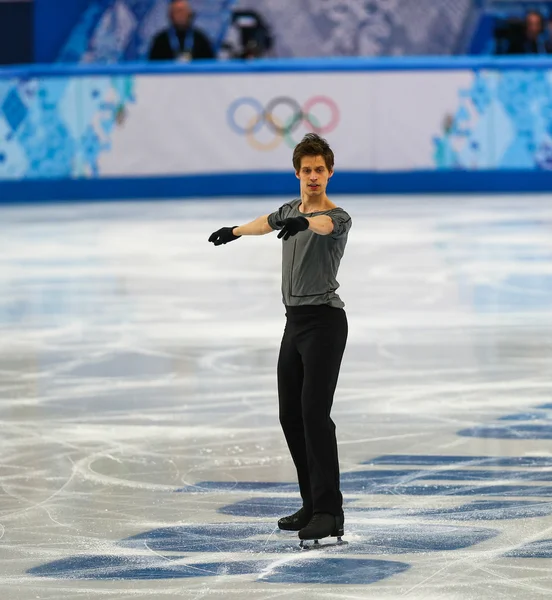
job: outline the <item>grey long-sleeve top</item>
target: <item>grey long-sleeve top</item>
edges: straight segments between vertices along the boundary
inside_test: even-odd
[[[348,234],[352,224],[351,218],[347,212],[339,207],[330,210],[306,214],[299,211],[301,199],[295,199],[268,216],[268,222],[271,228],[277,230],[282,228],[281,221],[286,218],[299,216],[308,217],[327,215],[332,219],[334,230],[330,235],[319,235],[310,230],[303,231],[283,242],[282,271],[282,292],[284,305],[291,306],[326,304],[340,309],[345,305],[336,292],[339,286],[337,279],[338,270],[346,246]]]

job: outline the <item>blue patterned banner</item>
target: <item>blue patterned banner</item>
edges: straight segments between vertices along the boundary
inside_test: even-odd
[[[436,151],[435,160],[437,168],[456,169],[487,169],[491,168],[536,170],[534,169],[552,169],[552,71],[534,70],[482,71],[476,73],[471,88],[459,90],[458,104],[454,114],[445,119],[442,135],[436,138]]]
[[[125,119],[127,104],[134,101],[133,76],[105,76],[76,78],[60,77],[20,80],[0,80],[0,179],[97,177],[99,173],[98,160],[100,153],[110,151],[112,131]]]

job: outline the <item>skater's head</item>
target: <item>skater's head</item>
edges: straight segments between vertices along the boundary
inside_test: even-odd
[[[293,155],[293,164],[297,177],[301,183],[301,194],[311,197],[325,194],[327,185],[329,180],[333,175],[334,159],[334,155],[327,141],[314,133],[308,133],[303,139],[295,148]]]
[[[310,133],[305,135],[301,142],[295,147],[293,155],[293,163],[296,173],[300,171],[302,164],[302,159],[305,157],[310,157],[321,156],[324,160],[327,170],[333,173],[334,161],[334,155],[327,141],[315,133]]]

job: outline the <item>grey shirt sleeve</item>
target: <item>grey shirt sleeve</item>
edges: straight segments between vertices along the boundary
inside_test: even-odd
[[[334,225],[334,229],[331,235],[332,238],[337,239],[347,235],[352,225],[352,221],[350,215],[344,210],[340,208],[337,208],[332,210],[327,213],[331,219]]]
[[[276,211],[272,213],[268,217],[268,223],[270,227],[274,230],[279,230],[283,228],[279,223],[283,220],[288,217],[293,208],[290,203],[287,203],[282,206]]]

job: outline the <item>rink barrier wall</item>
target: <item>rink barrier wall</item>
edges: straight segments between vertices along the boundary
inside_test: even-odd
[[[268,173],[182,176],[178,177],[115,178],[84,180],[50,180],[0,181],[0,204],[26,204],[44,202],[100,201],[109,200],[138,200],[189,198],[256,197],[298,195],[297,181],[294,174]],[[422,172],[368,173],[345,172],[335,176],[330,188],[332,194],[368,195],[413,194],[459,194],[474,193],[485,194],[508,193],[546,193],[552,190],[552,172],[539,172],[531,175],[531,182],[526,182],[527,175],[517,171],[496,171],[459,173],[420,171]],[[267,179],[270,186],[267,190]]]
[[[131,63],[112,65],[37,65],[8,67],[0,70],[0,203],[89,200],[281,195],[296,194],[299,186],[291,167],[291,148],[306,130],[318,127],[336,151],[336,172],[330,184],[331,193],[354,194],[549,192],[552,188],[552,94],[552,58],[445,57],[417,58],[303,59],[191,63]],[[288,106],[318,106],[302,112],[299,130],[273,143],[261,126],[246,131],[251,115],[245,112],[241,124],[239,110],[257,110],[261,117],[272,100],[287,96]]]
[[[193,63],[165,62],[161,61],[149,62],[128,62],[109,65],[97,64],[41,64],[6,66],[0,68],[0,80],[18,78],[102,76],[156,74],[160,75],[177,74],[181,75],[206,74],[229,74],[319,72],[324,73],[347,72],[442,71],[467,70],[485,70],[552,69],[552,59],[545,55],[501,57],[482,56],[412,57],[383,57],[373,58],[359,57],[267,59],[252,61],[197,61]]]

